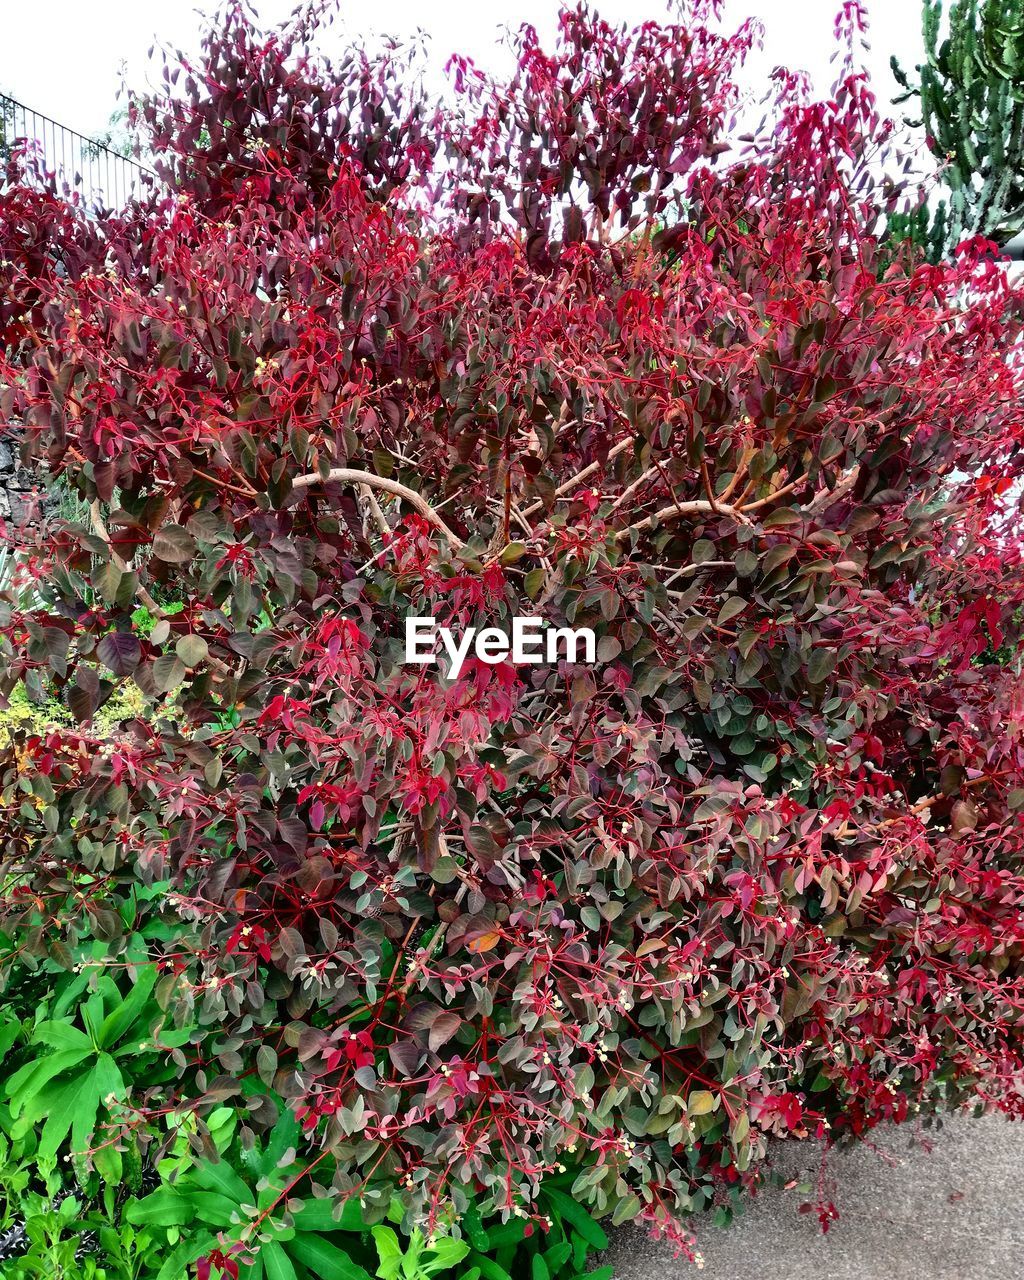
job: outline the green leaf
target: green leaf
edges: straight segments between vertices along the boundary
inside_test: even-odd
[[[108,1187],[119,1187],[123,1177],[123,1161],[121,1152],[110,1143],[104,1143],[95,1150],[92,1156],[94,1167]]]
[[[450,1269],[463,1260],[469,1254],[469,1246],[465,1241],[453,1239],[449,1237],[440,1237],[431,1247],[432,1258],[426,1269],[432,1274],[437,1271]]]
[[[216,1191],[232,1199],[238,1205],[255,1203],[257,1197],[227,1163],[222,1160],[217,1162],[207,1161],[197,1167],[191,1175],[190,1180],[205,1189]]]
[[[167,524],[157,531],[152,546],[154,556],[165,563],[184,564],[192,560],[196,553],[197,545],[192,535],[184,528],[175,524]]]
[[[80,1064],[94,1053],[91,1046],[85,1049],[71,1049],[48,1055],[21,1068],[7,1081],[7,1095],[11,1101],[11,1114],[17,1116],[29,1100],[48,1082],[64,1072]]]
[[[157,970],[155,965],[147,965],[140,968],[135,984],[126,999],[105,1018],[99,1029],[98,1041],[101,1047],[108,1048],[117,1043],[141,1014],[154,988],[157,978]]]
[[[689,1115],[694,1116],[699,1116],[711,1113],[715,1110],[716,1099],[714,1094],[706,1090],[697,1090],[690,1093],[686,1100],[686,1108]]]
[[[297,1280],[296,1272],[290,1259],[281,1244],[273,1240],[263,1245],[259,1255],[264,1265],[267,1280]]]
[[[357,1196],[353,1196],[345,1202],[339,1219],[334,1218],[334,1211],[338,1205],[333,1197],[314,1198],[307,1199],[299,1210],[293,1214],[293,1221],[300,1230],[323,1233],[340,1230],[358,1231],[363,1227],[362,1214]]]
[[[83,1154],[89,1149],[89,1140],[94,1130],[101,1097],[99,1090],[101,1083],[98,1077],[100,1070],[98,1065],[83,1077],[81,1088],[76,1092],[71,1131],[71,1141],[72,1153]]]
[[[87,1071],[73,1077],[69,1082],[46,1094],[45,1102],[48,1115],[41,1134],[37,1155],[40,1161],[51,1160],[71,1129],[76,1113],[84,1104],[89,1092],[95,1089],[92,1071]]]
[[[481,1276],[488,1280],[512,1280],[510,1273],[491,1258],[484,1254],[474,1251],[471,1256],[472,1263],[479,1269]]]
[[[157,1280],[183,1280],[190,1265],[216,1245],[215,1237],[206,1231],[196,1235],[191,1235],[180,1243],[165,1260],[157,1276]]]
[[[608,1248],[608,1238],[605,1232],[584,1207],[576,1202],[572,1197],[561,1191],[551,1188],[546,1188],[543,1193],[557,1210],[559,1216],[569,1223],[576,1231],[593,1249],[602,1250]]]
[[[95,1072],[97,1095],[100,1099],[105,1099],[111,1095],[117,1100],[121,1100],[127,1092],[121,1072],[113,1058],[109,1053],[101,1052],[98,1057]]]
[[[518,541],[514,541],[507,544],[501,552],[499,558],[500,562],[503,566],[513,564],[517,562],[526,554],[527,550],[525,543]]]
[[[156,1037],[156,1041],[160,1048],[171,1048],[178,1047],[186,1043],[192,1038],[193,1028],[186,1027],[169,1030],[165,1028],[161,1029]],[[125,1052],[133,1051],[130,1044],[124,1049],[117,1050],[119,1056]]]
[[[88,1033],[97,1046],[106,1008],[103,995],[101,990],[96,990],[80,1007],[80,1015]]]
[[[50,1021],[39,1024],[33,1035],[33,1040],[43,1043],[56,1050],[84,1050],[87,1054],[93,1051],[92,1044],[88,1036],[79,1028],[67,1022]]]
[[[701,538],[697,540],[693,545],[691,552],[691,559],[694,564],[700,565],[715,557],[715,544],[709,540]]]
[[[836,664],[837,656],[834,651],[823,648],[816,648],[812,653],[808,666],[808,679],[811,684],[822,684],[832,672]]]
[[[275,1125],[267,1143],[266,1151],[263,1159],[260,1163],[260,1171],[268,1177],[278,1166],[286,1151],[297,1147],[301,1134],[301,1126],[290,1109],[283,1112]]]
[[[642,1206],[639,1197],[634,1193],[622,1198],[614,1208],[611,1219],[613,1226],[619,1226],[635,1217]]]
[[[21,1021],[15,1017],[0,1026],[0,1063],[21,1034]]]
[[[492,1251],[511,1243],[519,1243],[524,1237],[524,1223],[512,1217],[508,1222],[488,1227],[486,1233],[488,1248]]]
[[[176,654],[186,668],[196,668],[208,657],[208,644],[202,637],[192,634],[188,634],[181,637],[176,643]]]
[[[288,1252],[320,1280],[371,1280],[369,1273],[350,1258],[344,1250],[317,1235],[307,1234],[298,1234],[288,1244]]]
[[[402,1267],[403,1253],[397,1235],[393,1229],[382,1224],[371,1227],[371,1233],[376,1245],[380,1264],[375,1274],[383,1280],[398,1280]]]
[[[205,1191],[190,1187],[181,1193],[183,1198],[190,1207],[194,1216],[214,1227],[225,1229],[232,1225],[232,1216],[238,1214],[238,1204],[233,1198],[213,1191]]]
[[[161,693],[167,693],[176,687],[183,681],[186,674],[186,666],[177,655],[164,654],[153,663],[153,678],[156,689]]]
[[[544,1251],[543,1255],[549,1271],[556,1273],[560,1272],[570,1259],[572,1252],[571,1244],[567,1240],[562,1240]]]
[[[191,1220],[194,1214],[194,1209],[186,1198],[174,1188],[169,1186],[162,1186],[141,1200],[129,1200],[124,1211],[125,1219],[136,1225],[148,1225],[160,1227],[185,1224]]]

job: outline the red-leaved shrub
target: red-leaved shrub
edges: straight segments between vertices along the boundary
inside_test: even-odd
[[[527,1213],[539,1177],[568,1162],[582,1200],[678,1235],[681,1215],[757,1180],[770,1134],[862,1133],[881,1121],[968,1103],[1018,1114],[1024,1046],[1024,692],[1020,669],[1021,295],[981,244],[936,267],[884,239],[885,216],[903,197],[890,130],[849,62],[829,103],[810,103],[780,74],[770,124],[739,140],[737,76],[753,33],[719,37],[706,14],[626,34],[583,9],[564,13],[553,53],[525,31],[514,75],[497,84],[456,58],[450,102],[431,107],[399,53],[350,52],[333,68],[310,53],[317,12],[267,38],[235,7],[158,97],[132,108],[164,183],[147,203],[91,220],[25,181],[0,195],[3,421],[22,430],[24,452],[80,500],[80,519],[54,518],[0,604],[1,691],[60,697],[81,724],[14,738],[2,755],[3,911],[10,966],[69,957],[82,937],[142,933],[164,972],[159,998],[201,1028],[177,1060],[180,1105],[202,1113],[245,1090],[252,1126],[270,1123],[269,1089],[297,1110],[310,1146],[337,1159],[336,1190],[379,1218],[394,1190],[428,1219],[446,1201]],[[457,679],[402,660],[405,617],[429,616],[457,631],[518,616],[596,630],[596,661],[525,666],[468,659]],[[91,723],[102,703],[133,683],[146,709],[101,741]]]

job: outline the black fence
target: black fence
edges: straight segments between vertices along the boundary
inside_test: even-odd
[[[157,177],[146,167],[103,144],[90,139],[7,96],[0,94],[0,183],[12,150],[24,148],[26,159],[25,173],[37,170],[41,181],[54,184],[58,192],[79,200],[87,207],[119,208],[151,189]]]

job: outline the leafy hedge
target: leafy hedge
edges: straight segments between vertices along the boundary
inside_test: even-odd
[[[585,10],[564,12],[553,53],[526,30],[511,79],[493,83],[456,58],[452,102],[431,107],[399,53],[350,50],[333,68],[310,54],[318,12],[267,38],[236,5],[205,38],[201,62],[169,69],[166,94],[133,105],[166,187],[126,212],[93,218],[24,182],[0,194],[3,416],[24,431],[26,452],[88,504],[89,521],[54,520],[0,603],[0,692],[63,705],[76,724],[13,734],[0,756],[6,1176],[42,1195],[77,1185],[129,1253],[122,1274],[213,1274],[415,1276],[454,1266],[491,1279],[577,1275],[601,1234],[590,1217],[642,1221],[692,1252],[685,1216],[757,1185],[773,1134],[861,1136],[881,1121],[962,1106],[1021,1111],[1024,762],[1020,658],[1021,296],[998,263],[967,243],[953,264],[934,266],[885,242],[885,219],[903,200],[889,128],[848,60],[829,103],[805,103],[796,80],[779,76],[771,128],[744,142],[729,131],[750,29],[725,39],[704,21],[617,32]],[[402,661],[404,619],[428,615],[456,630],[527,616],[596,630],[596,662],[526,666],[469,659],[458,678]],[[128,688],[145,709],[99,733],[96,717]]]

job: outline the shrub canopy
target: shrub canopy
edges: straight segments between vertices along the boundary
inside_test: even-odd
[[[880,1121],[967,1103],[1019,1113],[1024,1001],[1024,692],[1017,649],[1024,592],[1017,500],[1021,470],[1020,293],[975,243],[937,267],[882,237],[901,196],[888,126],[848,59],[831,101],[806,102],[797,81],[779,72],[768,124],[737,138],[738,77],[753,31],[722,37],[703,11],[679,25],[613,30],[587,9],[563,12],[553,51],[525,29],[507,82],[453,59],[450,98],[432,105],[398,50],[349,52],[333,67],[311,52],[321,13],[267,37],[234,5],[193,64],[171,65],[166,92],[132,107],[162,180],[146,203],[95,219],[24,180],[0,196],[3,415],[32,457],[80,500],[80,519],[53,518],[0,603],[0,691],[60,697],[79,724],[14,735],[1,757],[6,972],[79,962],[86,940],[141,938],[162,972],[154,997],[189,1034],[162,1102],[200,1115],[230,1098],[262,1132],[289,1106],[306,1134],[300,1158],[379,1220],[396,1190],[417,1222],[450,1204],[529,1214],[540,1177],[568,1162],[581,1200],[678,1235],[682,1214],[757,1181],[770,1134],[863,1133]],[[403,661],[403,619],[412,614],[460,630],[526,615],[597,631],[597,663],[519,666],[468,659],[458,679]],[[146,708],[104,736],[93,726],[102,706],[131,684]],[[156,1101],[143,1094],[119,1123],[157,1145]]]

